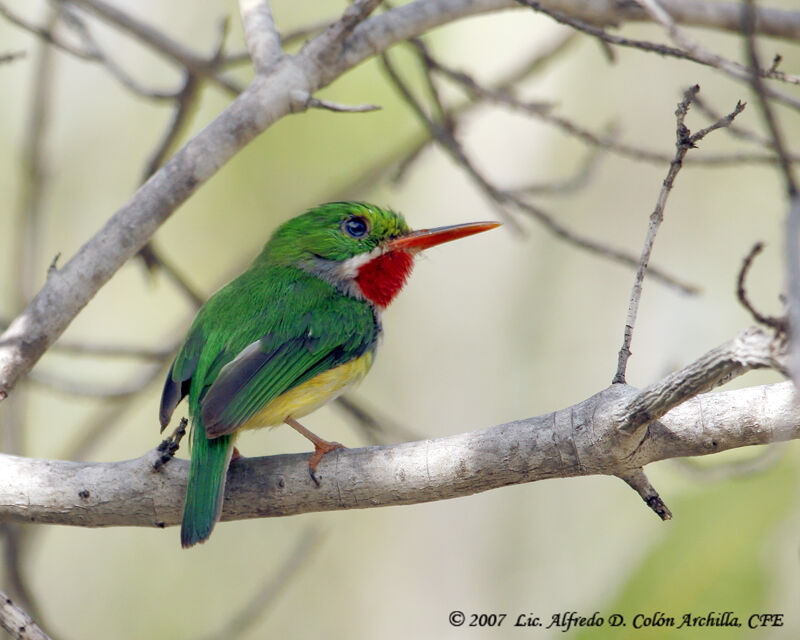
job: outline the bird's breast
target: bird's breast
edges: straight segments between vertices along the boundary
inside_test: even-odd
[[[348,362],[328,370],[285,392],[269,403],[240,428],[246,429],[280,425],[288,417],[298,419],[314,411],[359,383],[370,369],[374,355],[371,350],[363,355]]]

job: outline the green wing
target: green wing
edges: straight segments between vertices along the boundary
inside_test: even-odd
[[[378,330],[372,313],[364,314],[361,308],[353,305],[346,299],[339,300],[333,299],[319,312],[306,315],[292,331],[277,335],[273,333],[250,344],[223,368],[201,401],[201,417],[208,436],[213,438],[236,430],[281,394],[309,380],[318,374],[359,357],[374,346]]]
[[[161,422],[165,425],[181,398],[188,394],[193,423],[202,422],[210,437],[232,432],[278,396],[321,372],[359,357],[375,346],[380,330],[380,325],[369,304],[341,294],[326,282],[296,269],[273,267],[265,273],[251,269],[214,295],[200,311],[170,370],[162,397]]]

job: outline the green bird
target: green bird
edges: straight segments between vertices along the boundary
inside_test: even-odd
[[[208,539],[220,515],[226,478],[238,433],[245,429],[288,424],[310,440],[316,449],[309,462],[310,477],[316,482],[315,468],[325,454],[343,445],[325,441],[304,428],[297,421],[358,383],[370,369],[381,332],[381,313],[402,289],[418,252],[438,244],[495,228],[499,223],[479,222],[411,232],[400,213],[362,202],[335,202],[318,206],[280,226],[249,268],[211,297],[199,311],[168,373],[160,405],[160,421],[163,432],[179,402],[187,395],[192,428],[191,459],[181,530],[181,545],[186,548]]]

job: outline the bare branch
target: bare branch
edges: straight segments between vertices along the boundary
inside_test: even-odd
[[[779,332],[787,333],[788,327],[786,318],[778,317],[764,316],[753,306],[748,298],[745,287],[745,279],[754,259],[763,249],[764,244],[760,242],[755,244],[744,260],[737,279],[737,297],[740,302],[751,314],[756,322],[772,328]]]
[[[115,6],[108,4],[102,0],[59,0],[59,2],[81,6],[110,23],[120,28],[135,37],[158,53],[179,64],[189,71],[200,77],[206,78],[220,86],[232,95],[237,95],[243,90],[236,83],[217,73],[214,64],[189,50],[179,43],[173,40],[157,29],[145,23]]]
[[[700,89],[699,85],[695,85],[687,90],[675,113],[676,117],[676,152],[663,183],[654,209],[650,216],[650,222],[641,255],[630,298],[624,331],[623,344],[619,351],[617,369],[612,382],[617,383],[625,382],[625,377],[627,362],[631,354],[630,347],[645,275],[647,271],[654,242],[662,221],[667,199],[685,157],[689,150],[696,147],[696,143],[712,131],[729,125],[744,108],[744,104],[739,102],[731,113],[709,126],[693,134],[686,128],[685,120],[689,107]]]
[[[0,54],[0,64],[10,63],[23,58],[27,55],[25,51],[14,51],[11,52]]]
[[[381,110],[380,106],[371,104],[353,105],[348,105],[331,101],[320,99],[310,96],[307,100],[307,108],[315,108],[337,112],[352,113],[360,113]]]
[[[606,474],[630,478],[630,472],[655,461],[680,456],[706,455],[733,448],[800,438],[800,401],[791,382],[703,395],[674,409],[637,436],[626,436],[618,429],[619,418],[640,392],[623,384],[614,385],[575,406],[538,417],[512,422],[476,432],[390,446],[340,450],[326,456],[317,471],[322,483],[318,488],[307,476],[308,454],[279,455],[266,458],[242,458],[230,464],[222,520],[282,516],[311,512],[419,503],[468,495],[499,487],[550,478]],[[152,465],[159,454],[153,450],[138,459],[113,463],[80,463],[0,456],[0,520],[34,523],[54,523],[81,526],[171,526],[180,522],[189,462],[177,458],[155,472]]]
[[[49,636],[43,632],[30,616],[21,608],[17,605],[4,593],[0,590],[0,624],[9,634],[13,638],[17,640],[50,640]]]
[[[751,69],[750,82],[757,97],[760,110],[767,125],[772,142],[772,146],[779,159],[789,203],[785,226],[786,241],[785,248],[790,350],[789,365],[788,369],[796,385],[800,388],[800,309],[800,239],[800,194],[781,128],[768,98],[769,93],[759,73],[760,62],[755,40],[756,9],[752,0],[745,0],[743,10],[743,27],[745,34],[746,49]]]
[[[768,90],[758,71],[760,67],[760,59],[757,51],[754,32],[755,26],[755,8],[752,0],[745,0],[744,5],[743,26],[745,33],[746,49],[751,67],[749,76],[749,80],[757,97],[760,109],[766,123],[772,139],[772,145],[780,161],[780,166],[786,182],[786,190],[790,199],[799,193],[786,147],[785,140],[768,98]]]
[[[268,0],[238,0],[244,29],[245,42],[257,72],[266,73],[282,54],[280,36],[277,30]]]
[[[58,38],[54,34],[52,28],[45,26],[39,26],[32,23],[10,10],[4,3],[0,3],[0,15],[8,21],[16,26],[36,35],[45,42],[52,45],[57,48],[79,58],[88,60],[93,59],[92,54]]]
[[[626,472],[618,476],[640,495],[647,505],[663,520],[668,520],[672,518],[672,514],[648,479],[641,467]]]
[[[638,261],[626,252],[606,245],[596,240],[585,237],[569,229],[540,207],[523,200],[511,191],[501,189],[493,185],[474,165],[459,142],[445,127],[430,118],[393,66],[387,53],[380,56],[388,76],[415,114],[427,128],[430,134],[453,159],[456,163],[464,169],[476,184],[495,205],[498,212],[506,221],[510,221],[516,230],[520,230],[519,224],[509,214],[505,207],[509,204],[526,213],[538,221],[550,232],[571,244],[627,265],[636,266]],[[654,269],[650,272],[659,279],[688,293],[696,292],[696,288],[684,284],[665,274],[660,270]]]
[[[681,29],[658,0],[636,0],[636,2],[643,6],[655,21],[663,25],[672,40],[680,46],[686,52],[687,58],[720,70],[732,77],[749,83],[752,74],[761,77],[768,73],[759,67],[751,70],[738,63],[705,49]],[[765,94],[796,109],[800,109],[800,100],[791,95],[764,86],[763,90]]]
[[[92,59],[102,65],[124,86],[136,94],[155,100],[170,100],[176,97],[175,91],[153,89],[143,86],[130,75],[107,54],[101,48],[92,34],[88,26],[74,10],[67,5],[62,5],[62,9],[64,17],[64,22],[76,32],[83,43],[86,50]]]
[[[752,327],[741,333],[732,340],[710,351],[693,363],[649,386],[636,395],[621,411],[619,419],[620,430],[625,433],[632,434],[694,396],[717,386],[752,369],[771,367],[782,370],[785,345],[782,339],[769,336],[759,329]]]

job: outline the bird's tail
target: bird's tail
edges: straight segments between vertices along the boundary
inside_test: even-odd
[[[225,435],[212,439],[206,437],[205,430],[199,420],[196,420],[192,430],[192,445],[191,460],[181,530],[181,546],[187,548],[208,539],[220,515],[227,472],[234,444],[234,435]]]

